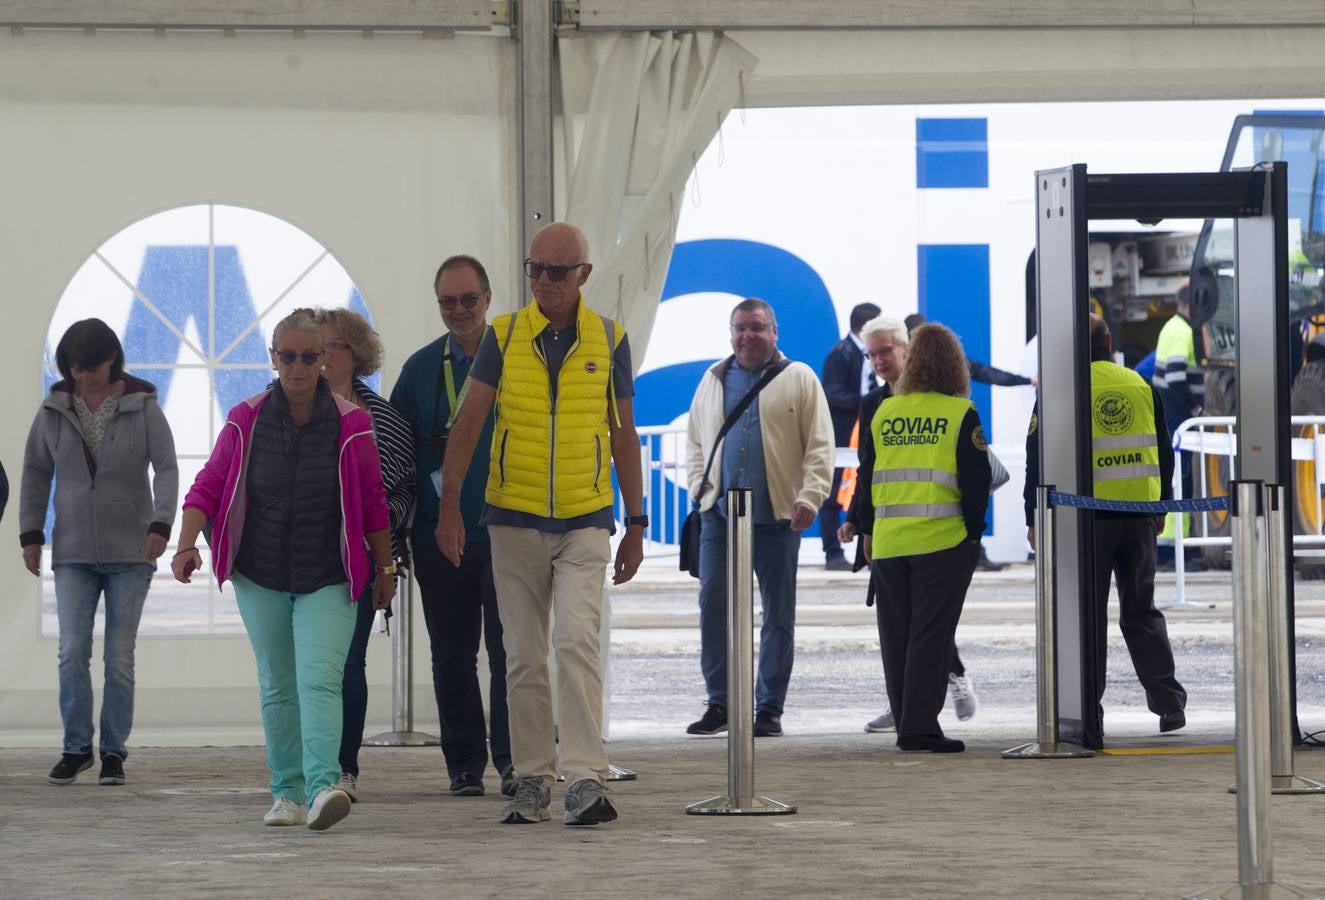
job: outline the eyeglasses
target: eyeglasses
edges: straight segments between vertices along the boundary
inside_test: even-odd
[[[588,264],[583,262],[566,266],[545,264],[528,259],[524,259],[524,270],[531,281],[537,281],[544,272],[550,281],[555,282],[563,281],[570,272]]]
[[[308,351],[297,353],[293,351],[278,351],[273,348],[271,351],[273,355],[282,365],[293,366],[297,360],[302,363],[304,367],[311,368],[315,366],[323,359],[324,353],[320,352]]]
[[[745,333],[750,333],[760,335],[770,332],[771,328],[770,324],[755,322],[757,323],[734,324],[729,327],[733,335],[739,335]]]
[[[891,358],[895,352],[895,347],[889,346],[866,353],[871,360],[877,360]]]
[[[440,307],[446,311],[451,311],[455,309],[458,303],[463,305],[465,309],[472,310],[483,295],[470,292],[459,296],[441,295],[437,298]]]

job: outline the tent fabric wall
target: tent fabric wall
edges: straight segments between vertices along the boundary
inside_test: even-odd
[[[106,239],[137,219],[174,206],[210,202],[257,208],[298,225],[337,256],[355,280],[382,334],[388,355],[382,378],[388,390],[405,357],[442,329],[431,290],[433,272],[443,256],[464,251],[486,260],[506,260],[514,242],[513,133],[514,70],[506,42],[482,35],[430,41],[414,36],[262,35],[9,32],[0,34],[0,167],[7,175],[6,201],[0,205],[0,266],[6,274],[4,327],[0,332],[0,376],[6,385],[0,453],[11,473],[20,469],[27,426],[40,403],[42,352],[55,304],[76,268]],[[140,637],[137,662],[138,697],[136,742],[260,737],[255,671],[247,640],[241,636]],[[59,743],[55,640],[40,636],[39,582],[22,570],[12,511],[0,531],[10,550],[0,555],[7,616],[0,634],[0,743]],[[390,642],[375,638],[369,652],[376,722],[389,710]],[[509,266],[493,265],[494,293],[510,297]],[[418,697],[431,695],[427,665],[416,667]],[[422,627],[415,633],[416,659],[428,659]],[[432,703],[419,702],[420,720],[435,720]]]
[[[594,308],[624,321],[632,343],[635,367],[643,360],[675,238],[687,177],[739,97],[741,83],[757,60],[731,38],[710,33],[636,32],[621,34],[572,35],[558,39],[565,196],[562,218],[585,229],[596,267],[585,297]]]
[[[1300,25],[1291,27],[1006,28],[791,31],[732,31],[727,33],[760,60],[745,88],[745,104],[754,107],[819,106],[863,104],[1105,100],[1154,100],[1318,96],[1325,79],[1325,26]],[[1046,25],[1058,21],[1046,14]]]

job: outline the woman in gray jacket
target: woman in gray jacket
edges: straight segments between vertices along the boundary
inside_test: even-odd
[[[59,629],[59,700],[64,729],[63,756],[48,775],[52,784],[69,784],[93,764],[93,701],[90,661],[95,612],[103,592],[106,600],[105,682],[100,723],[100,785],[123,785],[127,738],[132,724],[134,696],[134,652],[140,618],[157,560],[164,551],[177,509],[178,473],[172,434],[151,384],[123,373],[124,355],[119,339],[106,323],[94,318],[75,322],[59,340],[55,361],[61,376],[38,411],[27,440],[20,491],[20,537],[26,569],[39,577],[52,479],[56,479],[52,557]],[[149,488],[148,465],[154,474]]]

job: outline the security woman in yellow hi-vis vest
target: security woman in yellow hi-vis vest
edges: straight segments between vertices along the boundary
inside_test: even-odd
[[[1098,698],[1102,698],[1106,682],[1107,601],[1111,578],[1116,578],[1120,609],[1119,625],[1150,710],[1158,716],[1161,733],[1184,727],[1187,694],[1176,679],[1174,660],[1163,615],[1153,604],[1157,533],[1163,528],[1163,515],[1101,511],[1094,513],[1094,568],[1096,632],[1095,673]],[[1156,390],[1135,372],[1111,362],[1111,335],[1104,320],[1091,314],[1090,323],[1093,496],[1099,499],[1153,501],[1172,498],[1174,456],[1165,422],[1163,405]],[[1034,548],[1035,490],[1040,481],[1038,410],[1031,420],[1026,446],[1027,464],[1024,499],[1029,541]],[[1099,747],[1103,735],[1088,731],[1087,743]]]
[[[877,585],[883,660],[888,699],[896,720],[898,748],[905,751],[962,752],[965,743],[945,736],[937,721],[947,689],[957,624],[978,558],[992,478],[986,441],[977,411],[968,398],[968,364],[957,337],[945,326],[928,324],[916,329],[895,395],[884,400],[868,425],[874,452],[871,485],[874,513],[872,540],[866,543]]]

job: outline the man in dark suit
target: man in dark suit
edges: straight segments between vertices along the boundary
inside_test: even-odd
[[[823,364],[821,380],[828,401],[837,447],[847,447],[860,410],[861,398],[877,385],[871,366],[865,358],[864,346],[859,336],[864,324],[880,314],[880,307],[871,303],[861,303],[852,309],[849,320],[849,333],[830,350]],[[831,490],[820,508],[818,517],[827,570],[851,571],[852,565],[846,559],[837,536],[841,512],[837,497],[843,472],[842,468],[835,468]]]

